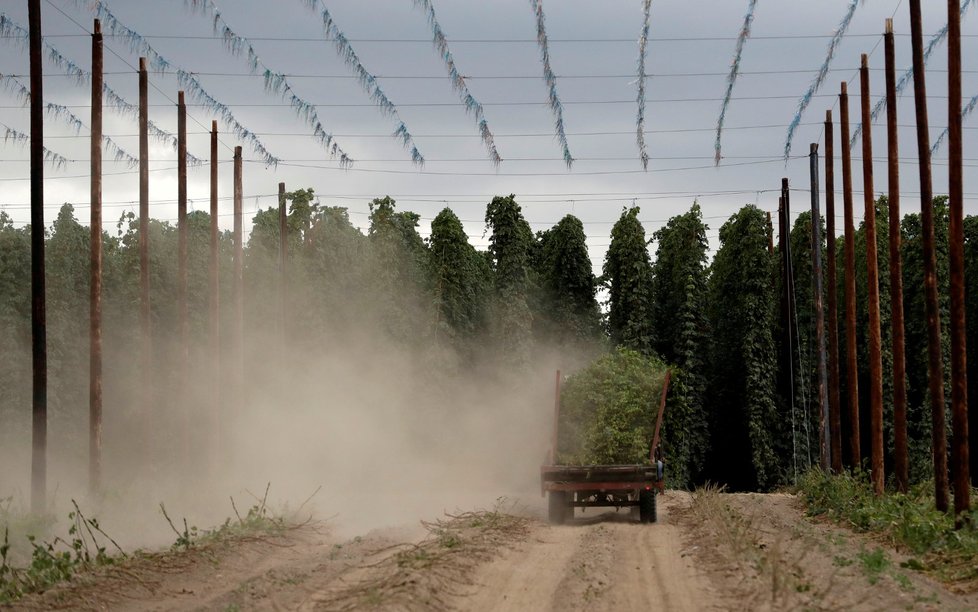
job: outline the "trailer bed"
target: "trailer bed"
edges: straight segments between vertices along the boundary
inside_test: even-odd
[[[659,436],[671,374],[667,369],[663,386],[648,463],[633,464],[579,465],[556,465],[560,405],[560,373],[558,369],[556,378],[554,417],[551,446],[547,459],[540,469],[541,495],[548,497],[548,515],[551,522],[560,524],[573,517],[575,508],[600,507],[634,507],[638,509],[641,522],[655,522],[657,517],[656,508],[656,494],[664,491],[663,462],[659,447]]]
[[[541,477],[542,491],[582,491],[586,490],[607,491],[630,490],[651,487],[662,490],[662,482],[658,476],[656,465],[541,465]]]

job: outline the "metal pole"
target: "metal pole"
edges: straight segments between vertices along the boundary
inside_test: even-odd
[[[921,9],[920,0],[909,0],[910,15],[914,92],[917,128],[918,163],[921,204],[921,226],[923,237],[923,248],[925,299],[928,334],[928,374],[932,421],[932,443],[935,489],[935,506],[940,511],[947,511],[949,506],[949,491],[947,467],[947,450],[943,376],[943,359],[941,351],[941,326],[939,313],[933,214],[930,144],[923,53]]]
[[[282,353],[284,358],[287,350],[288,324],[287,287],[287,221],[286,186],[284,182],[280,182],[278,186],[279,204],[279,219],[280,245],[279,260],[280,303],[282,345]]]
[[[209,333],[212,368],[212,406],[211,410],[214,447],[213,457],[220,458],[222,441],[221,428],[220,312],[219,249],[218,202],[218,130],[217,121],[213,120],[210,138],[211,165],[210,170],[210,242],[209,265]]]
[[[970,482],[969,465],[966,342],[965,277],[964,263],[962,147],[961,88],[961,39],[960,12],[956,0],[948,0],[948,34],[949,202],[950,315],[951,349],[952,470],[953,478],[955,525],[960,528],[964,519],[964,513],[970,511]]]
[[[860,432],[858,394],[858,381],[856,335],[856,306],[854,262],[855,250],[854,238],[855,230],[853,216],[851,156],[849,144],[850,136],[847,84],[842,81],[840,97],[842,163],[843,179],[843,195],[845,226],[845,282],[847,394],[850,429],[850,450],[849,463],[851,468],[859,469],[861,465]]]
[[[867,281],[868,287],[868,338],[870,385],[870,432],[871,454],[871,478],[875,495],[880,495],[884,492],[885,481],[883,457],[883,423],[881,333],[875,199],[874,195],[872,145],[872,129],[870,113],[870,86],[867,54],[862,54],[860,72],[861,94],[864,218],[866,234]]]
[[[236,146],[234,150],[233,167],[233,247],[234,251],[233,266],[233,285],[234,317],[233,328],[235,353],[235,378],[234,385],[236,390],[235,397],[238,402],[243,401],[244,367],[244,305],[243,282],[242,183],[242,146]]]
[[[838,313],[837,298],[835,206],[834,195],[834,134],[831,110],[827,110],[825,125],[825,178],[826,200],[826,232],[828,323],[828,390],[831,442],[831,466],[834,473],[842,473],[842,444],[839,387],[840,382],[839,365]]]
[[[32,430],[31,511],[38,514],[46,511],[47,388],[46,306],[44,252],[44,207],[43,178],[44,148],[43,144],[42,43],[40,0],[29,0],[29,43],[31,100],[30,105],[31,140],[30,144],[31,168],[31,219],[32,367]]]
[[[142,412],[144,416],[148,414],[152,403],[151,373],[152,356],[150,288],[149,265],[149,156],[148,125],[148,77],[146,57],[140,57],[138,82],[139,98],[139,221],[138,227],[140,272],[140,312],[141,352]]]
[[[824,312],[823,305],[821,231],[820,222],[821,218],[819,201],[818,146],[815,142],[810,144],[810,153],[812,240],[813,288],[816,337],[817,369],[818,373],[817,390],[818,403],[820,411],[819,423],[820,441],[820,459],[821,469],[827,472],[830,468],[830,451],[831,447],[830,430],[830,419],[827,392],[827,375]]]
[[[102,266],[102,134],[103,120],[102,116],[103,60],[103,38],[100,21],[95,18],[92,39],[91,125],[90,144],[91,183],[90,202],[90,350],[89,421],[89,486],[92,493],[99,492],[101,481],[102,429]]]
[[[188,290],[188,239],[187,216],[186,113],[185,96],[183,91],[178,91],[178,115],[177,119],[178,133],[178,277],[177,295],[179,336],[179,379],[177,396],[182,405],[180,409],[184,458],[189,460],[190,446],[189,437],[190,433],[189,418],[187,403],[189,383],[189,327]]]
[[[893,355],[894,424],[894,468],[896,489],[901,492],[908,491],[909,473],[907,427],[907,402],[906,379],[902,265],[901,249],[899,161],[895,66],[895,50],[892,19],[887,19],[884,40],[886,72],[887,126],[888,148],[888,223],[892,351]]]

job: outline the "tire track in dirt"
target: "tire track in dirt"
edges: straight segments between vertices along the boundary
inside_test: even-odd
[[[574,555],[578,553],[583,531],[573,526],[550,526],[540,525],[524,544],[483,567],[476,575],[473,586],[477,589],[459,600],[457,604],[461,609],[507,611],[544,610],[553,608],[553,598],[557,591],[557,586],[564,580]]]
[[[616,523],[609,526],[618,555],[609,586],[600,600],[610,608],[639,610],[702,610],[717,605],[711,583],[695,566],[692,558],[684,552],[684,534],[682,529],[673,522],[670,510],[675,506],[689,503],[687,493],[671,492],[660,497],[659,520],[657,524]]]
[[[684,553],[684,535],[682,529],[671,521],[670,509],[689,505],[689,494],[671,492],[660,497],[659,521],[655,525],[640,524],[628,513],[607,512],[594,516],[579,516],[560,527],[541,525],[524,544],[483,567],[476,575],[472,593],[456,602],[459,609],[516,611],[529,610],[603,610],[620,609],[701,610],[719,607],[709,580],[693,565],[693,559]]]

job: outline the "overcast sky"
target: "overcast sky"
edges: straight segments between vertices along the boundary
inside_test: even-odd
[[[431,0],[456,62],[473,95],[481,104],[503,161],[497,169],[489,161],[476,125],[453,90],[423,11],[411,0],[323,0],[365,68],[375,75],[427,161],[421,170],[391,134],[397,124],[376,107],[323,34],[320,3],[311,11],[308,0],[214,0],[229,27],[250,41],[268,69],[287,74],[295,94],[315,105],[321,122],[355,163],[346,171],[313,139],[311,128],[278,95],[266,92],[261,76],[251,75],[246,53],[234,57],[212,31],[210,15],[192,11],[183,0],[117,0],[108,5],[120,22],[138,32],[174,67],[198,73],[200,84],[282,161],[277,168],[266,168],[248,142],[238,141],[221,122],[221,197],[231,196],[232,147],[243,145],[246,229],[256,208],[273,206],[279,180],[292,189],[313,187],[324,204],[348,206],[353,223],[366,228],[368,200],[386,194],[422,216],[421,234],[428,235],[430,219],[447,204],[463,219],[473,244],[484,246],[484,206],[493,195],[515,194],[534,230],[545,229],[570,212],[584,221],[595,269],[600,269],[612,225],[624,207],[636,202],[649,233],[699,199],[715,250],[722,221],[747,202],[774,212],[782,176],[791,179],[793,213],[809,207],[807,156],[783,161],[784,138],[799,100],[814,77],[850,0],[759,0],[723,131],[723,162],[713,167],[715,126],[747,0],[653,0],[647,62],[646,138],[651,162],[643,172],[635,137],[638,43],[642,22],[642,0],[550,0],[542,3],[570,152],[577,160],[568,171],[556,140],[536,35],[536,21],[529,0]],[[868,0],[857,9],[825,83],[809,107],[794,138],[793,156],[807,155],[810,142],[822,143],[825,109],[838,109],[839,82],[850,81],[850,114],[859,117],[859,54],[871,53],[873,101],[883,93],[882,31],[886,17],[894,16],[898,67],[910,67],[908,2],[899,0]],[[74,203],[80,220],[88,219],[88,134],[76,136],[67,122],[50,117],[45,123],[45,146],[72,161],[63,168],[46,167],[45,195],[48,224],[63,201]],[[93,13],[88,0],[43,0],[43,28],[47,41],[80,67],[89,69]],[[28,146],[0,140],[0,206],[21,224],[29,218]],[[103,190],[106,229],[113,230],[121,212],[138,209],[138,171],[106,156]],[[151,142],[151,215],[164,219],[176,219],[175,151],[163,142]],[[919,211],[912,85],[900,100],[903,211]],[[105,82],[131,103],[137,104],[137,56],[122,39],[106,36]],[[90,92],[46,60],[44,101],[65,105],[88,125]],[[175,132],[178,82],[172,72],[151,74],[150,117],[164,130]],[[932,141],[946,124],[946,46],[940,45],[929,63],[928,82]],[[978,92],[978,16],[973,9],[963,18],[964,103]],[[978,119],[965,121],[965,214],[978,213]],[[0,127],[29,133],[29,111],[9,80],[0,91]],[[28,85],[27,49],[17,38],[0,38],[0,72]],[[189,102],[189,152],[206,160],[212,111]],[[125,151],[138,156],[135,119],[106,108],[105,130]],[[886,191],[885,128],[883,116],[874,130],[876,193]],[[207,166],[190,169],[191,209],[208,208]],[[946,23],[946,2],[923,0],[926,37]],[[934,193],[947,192],[946,144],[934,157]],[[26,0],[1,0],[0,11],[26,28]],[[853,150],[856,211],[862,211],[861,147]],[[231,227],[230,198],[221,200],[221,227]],[[837,185],[841,186],[841,164],[836,160]]]

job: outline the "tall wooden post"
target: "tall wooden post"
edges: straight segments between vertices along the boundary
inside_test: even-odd
[[[941,349],[941,329],[936,271],[937,270],[934,231],[930,145],[923,52],[921,11],[920,0],[909,0],[915,107],[916,114],[919,180],[921,203],[921,226],[923,237],[924,284],[928,335],[928,375],[932,420],[932,445],[935,487],[935,506],[940,511],[947,511],[949,507],[949,491],[947,467],[947,450],[943,376],[943,359]]]
[[[188,293],[188,238],[187,215],[187,176],[186,108],[184,91],[178,91],[178,165],[178,275],[177,296],[179,336],[179,358],[178,401],[182,404],[179,409],[182,425],[183,457],[189,461],[190,452],[190,433],[189,414],[187,402],[189,385],[189,320]]]
[[[948,0],[948,104],[949,130],[948,135],[949,157],[949,235],[951,358],[952,461],[955,525],[961,527],[965,512],[970,511],[970,482],[966,347],[966,328],[963,211],[963,157],[961,103],[961,37],[960,12],[956,0]]]
[[[288,238],[287,225],[286,185],[281,181],[278,185],[279,207],[279,227],[280,239],[279,250],[280,308],[283,359],[287,353],[288,343],[288,316],[287,293],[288,289],[287,276],[287,242]]]
[[[551,465],[555,465],[558,459],[559,429],[559,424],[561,401],[560,402],[561,390],[561,372],[558,368],[556,372],[555,385],[555,396],[553,425],[551,435],[551,444],[549,462]],[[656,451],[653,447],[652,452]]]
[[[826,112],[825,129],[825,154],[826,230],[828,331],[828,392],[831,440],[831,466],[834,473],[842,473],[842,449],[841,416],[839,388],[840,381],[839,364],[838,314],[837,297],[835,206],[834,195],[834,135],[831,109]]]
[[[40,0],[28,0],[29,27],[30,85],[31,92],[30,109],[31,139],[30,145],[31,205],[32,379],[32,434],[31,511],[38,514],[46,511],[47,392],[46,294],[45,289],[44,242],[44,196],[43,187],[44,173],[43,118],[44,108],[42,90],[42,37]]]
[[[209,332],[211,363],[211,380],[212,404],[211,409],[213,442],[214,446],[213,457],[218,460],[221,456],[222,435],[221,408],[220,323],[219,237],[218,210],[218,130],[217,121],[213,120],[210,138],[211,165],[210,170],[210,233],[209,266]]]
[[[790,416],[792,431],[792,464],[793,476],[797,478],[797,451],[795,439],[796,416],[795,412],[793,339],[791,320],[792,302],[790,267],[790,228],[789,207],[787,186],[784,178],[782,184],[778,215],[779,225],[779,246],[781,281],[780,303],[782,328],[781,359],[788,369],[785,392],[789,400],[791,408]]]
[[[866,232],[866,243],[868,298],[870,401],[871,478],[875,495],[882,495],[885,484],[883,453],[883,426],[881,328],[875,201],[873,180],[872,129],[870,110],[870,86],[867,54],[862,54],[860,71],[861,93],[864,217]]]
[[[856,334],[855,255],[855,230],[853,216],[852,183],[848,96],[846,82],[842,82],[840,97],[842,164],[843,178],[843,195],[845,226],[845,282],[847,394],[850,430],[850,467],[858,470],[861,466],[860,431],[858,396],[858,380]]]
[[[234,150],[233,167],[233,301],[233,328],[235,353],[234,374],[235,398],[238,403],[243,400],[244,368],[244,303],[243,280],[243,240],[242,199],[243,195],[242,178],[242,146],[236,146]]]
[[[146,57],[140,57],[138,82],[139,96],[139,220],[138,231],[140,270],[140,330],[141,340],[140,369],[142,400],[141,412],[144,418],[149,414],[153,401],[151,370],[152,362],[150,285],[149,266],[149,156],[148,125],[148,77]],[[150,431],[144,421],[144,434]]]
[[[810,167],[812,234],[813,305],[815,318],[817,373],[817,394],[819,410],[820,458],[821,469],[827,473],[830,468],[830,451],[831,447],[830,428],[830,419],[827,394],[827,375],[822,276],[822,240],[820,222],[819,184],[818,171],[818,147],[816,143],[810,143]]]
[[[888,220],[891,326],[893,362],[894,418],[894,468],[896,489],[902,493],[908,490],[909,474],[907,424],[907,402],[905,352],[905,339],[902,271],[898,133],[895,67],[895,50],[892,19],[887,19],[884,37],[887,111],[888,163]]]
[[[91,126],[90,145],[90,311],[89,447],[89,486],[92,493],[99,492],[101,481],[102,431],[102,216],[102,136],[103,119],[102,114],[103,90],[103,38],[100,21],[95,18],[92,39]]]

